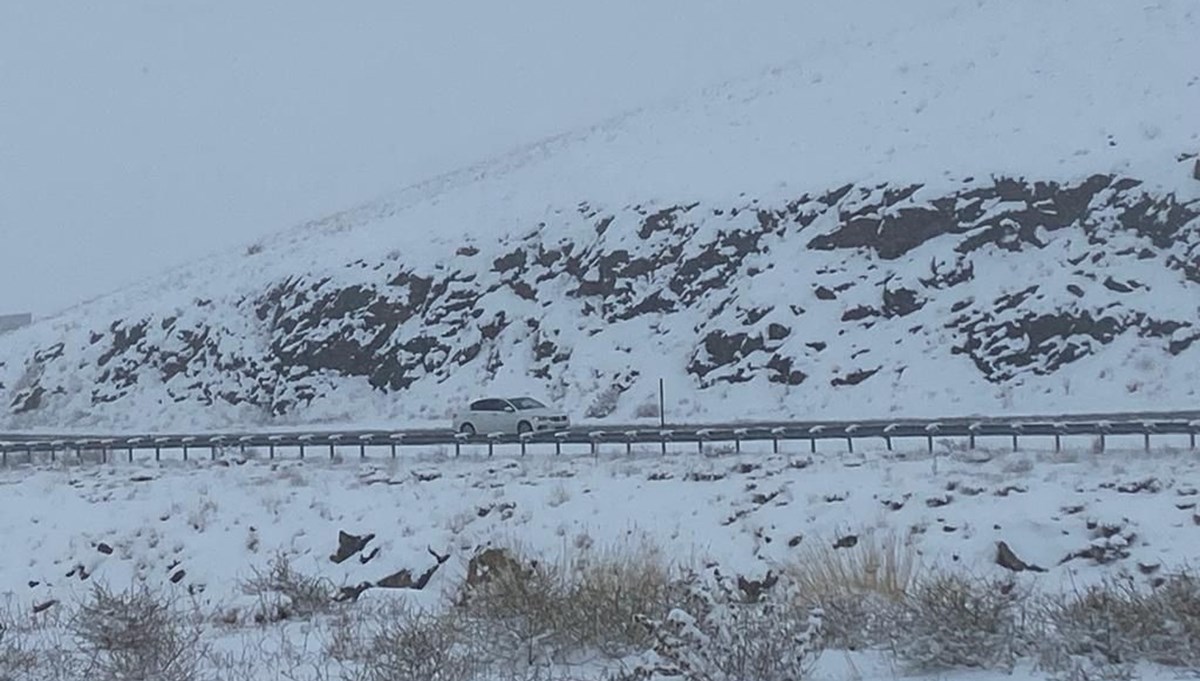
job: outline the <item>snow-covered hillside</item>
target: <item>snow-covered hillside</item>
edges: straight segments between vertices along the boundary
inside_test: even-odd
[[[794,59],[766,72],[561,135],[219,256],[0,338],[0,425],[14,428],[91,426],[181,428],[293,422],[436,423],[468,396],[493,391],[543,393],[581,417],[625,419],[648,413],[659,377],[667,379],[674,419],[1078,411],[1195,407],[1200,372],[1200,181],[1195,180],[1200,135],[1200,62],[1193,42],[1200,20],[1192,4],[1026,2],[925,3],[913,8],[864,2],[799,28]]]

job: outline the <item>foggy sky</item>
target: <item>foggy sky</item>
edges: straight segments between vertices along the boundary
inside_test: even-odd
[[[778,0],[750,5],[711,0],[576,2],[549,0],[404,3],[382,0],[346,4],[281,1],[209,3],[155,0],[85,3],[50,0],[8,0],[0,5],[0,314],[28,310],[44,316],[210,251],[241,248],[259,236],[337,210],[545,136],[591,123],[613,114],[760,70],[788,58],[790,36],[803,18],[803,4]]]

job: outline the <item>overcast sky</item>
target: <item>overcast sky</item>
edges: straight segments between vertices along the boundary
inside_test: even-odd
[[[751,73],[787,59],[803,3],[776,0],[752,5],[714,0],[566,2],[560,0],[314,3],[293,0],[60,2],[56,0],[5,0],[0,5],[0,312],[52,313],[203,253],[240,246],[259,237],[556,132],[578,127],[627,109]]]

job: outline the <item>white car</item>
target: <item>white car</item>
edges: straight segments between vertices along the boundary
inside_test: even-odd
[[[470,404],[468,409],[455,415],[453,423],[456,432],[468,435],[500,433],[514,434],[560,431],[569,428],[569,419],[564,413],[553,410],[537,400],[527,397],[505,399],[481,399]]]

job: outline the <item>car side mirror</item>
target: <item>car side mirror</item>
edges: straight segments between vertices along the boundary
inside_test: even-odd
[[[515,413],[516,409],[511,405],[506,405],[504,410],[508,413]]]

